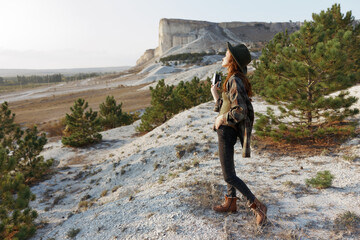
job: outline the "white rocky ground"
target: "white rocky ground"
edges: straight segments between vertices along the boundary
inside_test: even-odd
[[[301,157],[277,157],[264,151],[260,152],[253,148],[252,157],[243,159],[241,155],[241,146],[237,143],[235,158],[237,175],[245,181],[257,197],[267,204],[269,223],[263,228],[259,229],[255,225],[253,216],[242,201],[238,203],[239,211],[233,214],[219,214],[212,211],[211,206],[222,201],[225,191],[225,187],[217,154],[217,137],[212,127],[216,113],[212,111],[213,103],[209,102],[180,113],[166,123],[143,136],[133,136],[137,123],[103,132],[103,142],[88,148],[76,149],[63,147],[60,142],[48,143],[42,154],[47,158],[53,157],[58,161],[57,173],[47,180],[31,188],[38,198],[30,204],[39,214],[37,221],[41,227],[32,239],[66,239],[71,230],[80,229],[75,239],[356,239],[358,235],[351,234],[346,230],[337,230],[333,220],[340,214],[350,210],[360,216],[360,139],[359,135],[341,146],[341,151],[337,153],[325,150],[323,156]],[[305,180],[315,176],[317,171],[330,170],[335,177],[331,188],[319,190],[305,186]],[[255,97],[253,104],[256,112],[264,112],[267,105]],[[360,86],[356,86],[351,89],[351,94],[359,97]],[[184,147],[185,153],[180,159],[177,151]]]

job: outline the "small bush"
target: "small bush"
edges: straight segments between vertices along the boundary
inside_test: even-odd
[[[170,173],[167,175],[171,178],[175,178],[178,177],[178,173],[174,172],[176,173]]]
[[[183,187],[188,189],[191,195],[190,197],[185,197],[184,201],[190,204],[190,207],[195,210],[206,209],[211,209],[214,203],[220,203],[223,199],[224,186],[208,181],[196,180],[191,181],[186,181],[179,187]]]
[[[199,161],[196,157],[195,159],[193,159],[192,165],[195,167],[199,167]]]
[[[62,194],[56,197],[53,202],[52,204],[52,208],[53,207],[58,204],[59,204],[60,201],[66,197],[65,193],[63,194]]]
[[[295,186],[295,184],[291,181],[287,181],[282,184],[285,186],[291,188]]]
[[[80,229],[76,229],[72,228],[72,230],[71,228],[67,234],[67,237],[71,238],[75,238],[77,234],[81,231]]]
[[[320,189],[329,188],[331,185],[334,178],[334,176],[328,171],[321,171],[319,172],[318,172],[315,178],[307,179],[306,180],[306,185],[314,187]]]
[[[185,163],[182,167],[183,168],[181,168],[183,172],[187,171],[191,169],[191,167],[189,163]]]
[[[195,142],[192,143],[187,145],[186,147],[186,151],[189,153],[194,152],[196,150],[196,146],[199,144]]]
[[[88,208],[89,204],[89,201],[85,200],[81,201],[80,201],[78,205],[79,208]]]
[[[176,152],[176,157],[180,159],[184,156],[185,152],[185,150],[181,150]]]
[[[157,162],[156,161],[153,165],[153,167],[154,171],[158,169],[160,166],[161,165]]]
[[[349,211],[346,211],[345,213],[337,215],[336,219],[334,221],[335,229],[340,230],[347,230],[351,232],[352,233],[356,233],[360,231],[360,217],[354,213]]]
[[[165,181],[165,177],[162,175],[161,174],[158,180],[158,183],[161,184]]]
[[[344,160],[350,162],[354,162],[358,157],[359,156],[353,155],[344,155],[343,158]]]

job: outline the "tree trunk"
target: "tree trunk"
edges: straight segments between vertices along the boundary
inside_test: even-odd
[[[311,83],[310,74],[308,71],[308,85],[306,91],[307,89],[307,99],[310,104],[312,103],[312,93],[311,86],[310,86],[312,82]],[[310,109],[306,112],[307,120],[307,124],[309,129],[311,128],[312,118],[312,110]]]
[[[306,114],[307,116],[308,127],[310,128],[312,121],[312,111],[310,110],[308,110]],[[307,99],[311,104],[312,100],[312,95],[311,91],[308,91],[308,95]]]

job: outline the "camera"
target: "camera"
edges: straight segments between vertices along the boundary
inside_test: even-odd
[[[212,83],[212,85],[217,85],[218,88],[221,82],[221,76],[219,74],[215,73],[214,74],[211,81]]]

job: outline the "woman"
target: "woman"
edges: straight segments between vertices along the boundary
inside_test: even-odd
[[[218,212],[233,212],[237,211],[236,198],[236,189],[242,193],[248,201],[248,205],[255,214],[257,224],[260,225],[264,224],[266,220],[267,207],[258,200],[243,181],[236,176],[234,162],[234,146],[239,136],[243,149],[243,157],[250,157],[250,140],[252,127],[254,119],[254,113],[250,98],[252,95],[251,85],[246,76],[247,70],[247,66],[251,60],[250,52],[244,44],[240,44],[233,47],[230,43],[227,43],[227,51],[221,65],[227,69],[228,75],[223,85],[222,98],[219,98],[217,90],[221,90],[214,84],[210,89],[216,103],[215,110],[220,112],[215,121],[214,128],[217,131],[219,144],[219,154],[223,175],[226,182],[228,191],[223,204],[212,208]]]

